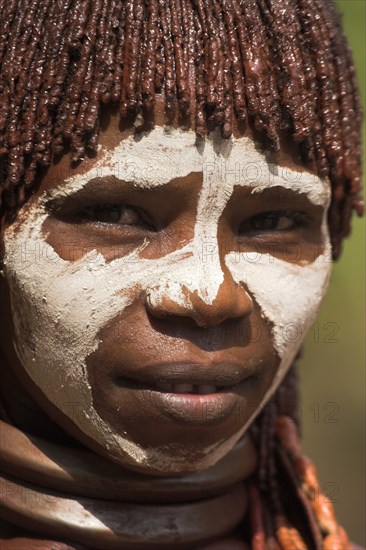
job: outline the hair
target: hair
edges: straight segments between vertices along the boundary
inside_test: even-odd
[[[311,460],[302,453],[299,438],[299,410],[297,366],[295,361],[271,401],[267,404],[259,418],[255,421],[250,430],[259,451],[259,463],[256,474],[250,485],[249,499],[250,505],[249,535],[251,539],[251,549],[256,550],[307,550],[312,547],[321,550],[345,550],[351,548],[347,534],[336,520],[331,500],[322,492],[315,467]]]
[[[270,150],[278,151],[282,138],[290,138],[297,146],[303,162],[321,178],[329,178],[332,188],[329,224],[334,259],[338,257],[342,240],[349,233],[352,210],[362,215],[363,205],[359,195],[361,184],[361,111],[352,56],[335,6],[331,0],[57,0],[0,0],[0,164],[2,213],[21,206],[35,188],[39,172],[48,167],[56,155],[68,150],[74,163],[97,150],[102,105],[119,105],[121,120],[149,119],[159,94],[163,99],[166,124],[178,119],[181,125],[193,127],[198,137],[203,138],[215,127],[220,127],[224,139],[232,135],[234,123],[253,126]],[[251,489],[252,537],[254,550],[306,548],[300,522],[290,516],[278,476],[288,475],[300,490],[297,496],[318,548],[339,542],[339,549],[348,547],[344,533],[333,518],[330,502],[318,492],[318,483],[313,467],[301,453],[295,416],[297,396],[293,367],[274,398],[254,424],[251,431],[260,451],[258,479]]]

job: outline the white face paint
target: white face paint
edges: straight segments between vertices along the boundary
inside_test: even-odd
[[[278,166],[270,167],[264,155],[256,149],[252,141],[244,137],[229,142],[213,136],[200,151],[195,144],[195,133],[176,130],[168,132],[158,127],[137,141],[132,137],[123,141],[112,151],[101,150],[101,156],[92,169],[84,174],[72,177],[53,191],[40,197],[17,228],[9,227],[5,233],[5,275],[10,285],[12,309],[16,335],[15,348],[22,364],[30,377],[52,403],[75,422],[80,429],[114,456],[126,456],[135,463],[143,465],[164,457],[164,449],[144,449],[118,432],[100,417],[93,404],[92,390],[88,378],[86,360],[99,346],[98,334],[113,319],[145,292],[152,305],[156,305],[166,297],[185,307],[191,307],[189,294],[195,292],[206,304],[212,304],[224,279],[218,253],[211,255],[209,262],[203,260],[204,245],[217,250],[218,222],[236,186],[250,187],[253,194],[276,186],[305,193],[312,203],[324,207],[322,230],[323,252],[312,262],[300,265],[279,259],[269,254],[248,253],[239,255],[229,250],[224,260],[235,281],[245,284],[250,294],[257,302],[263,315],[272,325],[274,345],[281,362],[274,381],[261,403],[261,409],[274,392],[290,365],[309,327],[313,323],[328,283],[331,265],[328,254],[330,249],[326,215],[330,192],[327,184],[308,172],[298,172]],[[51,199],[71,196],[80,190],[93,178],[112,175],[137,187],[149,188],[167,185],[172,179],[186,176],[192,172],[203,172],[203,182],[198,201],[196,222],[193,240],[181,248],[158,259],[147,259],[140,256],[147,242],[127,255],[108,262],[99,252],[91,251],[75,262],[63,260],[49,245],[42,227],[49,214],[45,206]],[[201,469],[212,465],[228,452],[258,413],[259,408],[235,436],[207,448],[206,454],[196,466]],[[185,462],[185,456],[175,456],[176,467]],[[289,336],[289,330],[296,327],[296,337]],[[79,404],[76,416],[72,404]]]

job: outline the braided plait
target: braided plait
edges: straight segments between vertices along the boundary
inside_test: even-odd
[[[334,258],[338,256],[342,239],[349,233],[352,209],[362,214],[362,202],[359,196],[361,182],[360,137],[361,112],[351,55],[334,6],[330,0],[249,0],[245,2],[238,0],[131,0],[121,3],[114,0],[31,0],[0,0],[0,62],[2,78],[0,84],[0,165],[3,208],[22,204],[35,182],[38,167],[49,166],[53,154],[70,147],[72,160],[76,161],[97,148],[101,104],[119,102],[121,116],[143,117],[145,111],[152,111],[157,93],[164,96],[167,123],[173,123],[177,112],[184,125],[189,117],[198,136],[204,137],[214,126],[220,126],[225,139],[232,135],[234,119],[252,121],[274,150],[279,148],[281,137],[285,134],[297,142],[305,163],[323,178],[330,177],[333,189],[333,199],[329,216]]]

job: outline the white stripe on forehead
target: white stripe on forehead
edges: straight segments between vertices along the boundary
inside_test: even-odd
[[[196,136],[194,132],[175,129],[168,131],[159,126],[148,133],[144,133],[138,140],[132,136],[125,139],[111,151],[101,148],[101,157],[91,169],[84,173],[72,176],[50,193],[51,197],[60,197],[75,193],[84,187],[89,180],[102,177],[113,176],[123,181],[132,183],[137,188],[151,188],[168,184],[172,179],[185,177],[193,172],[202,172],[204,182],[209,182],[211,186],[226,187],[226,197],[229,197],[235,185],[250,187],[253,192],[260,192],[268,188],[279,186],[300,193],[305,193],[313,204],[327,206],[331,189],[319,177],[306,171],[296,171],[287,167],[270,164],[263,153],[258,150],[252,140],[246,137],[229,140],[218,139],[213,132],[213,139],[207,140],[202,145],[196,145]]]

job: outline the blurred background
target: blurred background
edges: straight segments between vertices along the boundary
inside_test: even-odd
[[[303,425],[303,446],[305,453],[313,459],[317,467],[323,490],[334,503],[338,519],[348,532],[354,542],[366,546],[365,533],[366,514],[365,505],[365,443],[366,437],[365,414],[365,225],[364,219],[354,219],[352,237],[345,243],[341,260],[334,266],[331,285],[320,314],[306,340],[300,372],[302,384],[302,403],[299,412]],[[354,53],[364,112],[365,110],[365,81],[366,51],[365,38],[366,16],[366,0],[338,0],[337,4],[343,16],[344,27]],[[363,131],[365,153],[365,132],[366,126],[364,120]],[[364,155],[364,182],[366,172]]]

